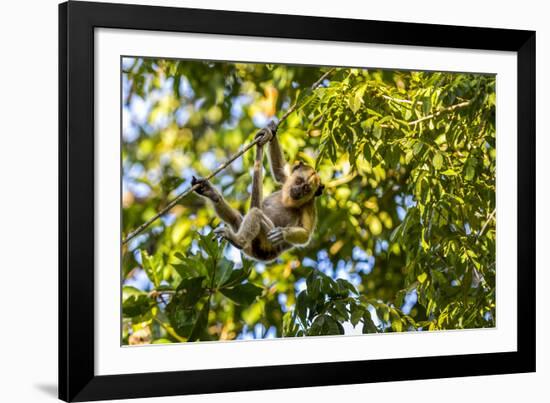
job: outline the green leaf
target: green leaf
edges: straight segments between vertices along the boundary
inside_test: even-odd
[[[430,247],[430,246],[427,240],[427,228],[425,227],[423,227],[421,231],[421,245],[424,251],[427,251]]]
[[[454,176],[458,175],[458,173],[452,169],[447,169],[447,170],[440,172],[443,174],[447,176]]]
[[[367,111],[369,115],[371,115],[376,116],[381,118],[382,116],[381,114],[374,110],[369,108],[367,108]]]
[[[418,143],[417,141],[413,147],[413,152],[414,156],[418,156],[422,150],[423,148],[423,142],[422,144],[419,140]]]
[[[349,320],[349,314],[346,308],[347,303],[340,301],[335,301],[330,313],[336,320],[341,321],[345,321]]]
[[[391,327],[393,331],[398,332],[402,332],[404,323],[396,309],[392,308],[391,308],[390,312],[391,320]]]
[[[207,333],[208,317],[210,307],[210,303],[208,300],[204,305],[199,314],[194,325],[193,326],[189,336],[188,341],[200,340],[203,334]]]
[[[373,134],[376,139],[380,139],[382,135],[382,127],[377,123],[374,124]]]
[[[321,272],[318,272],[319,275],[321,280],[320,292],[323,294],[328,295],[337,295],[339,296],[344,294],[338,294],[339,288],[336,282],[330,277]],[[347,296],[347,292],[345,292],[346,297]]]
[[[377,314],[379,318],[383,320],[384,322],[388,322],[389,320],[390,315],[390,311],[387,305],[383,304],[385,305],[380,305],[377,310]]]
[[[398,291],[395,298],[395,305],[398,307],[402,307],[404,303],[404,297],[406,296],[407,292],[406,288],[402,290]]]
[[[364,93],[367,87],[367,85],[365,84],[357,89],[354,93],[352,93],[348,99],[349,106],[353,113],[356,113],[361,107],[362,106]]]
[[[234,302],[239,305],[249,305],[253,303],[257,297],[261,295],[263,291],[263,289],[251,283],[245,283],[247,284],[238,285],[234,287],[230,288],[224,288],[220,290],[223,295],[230,299]]]
[[[283,324],[282,328],[283,332],[283,337],[290,337],[297,336],[297,332],[299,329],[295,321],[295,316],[291,311],[287,311],[283,316]]]
[[[183,253],[179,252],[177,252],[173,255],[177,258],[181,260],[185,260],[186,258],[186,257]]]
[[[417,280],[422,284],[425,282],[428,276],[426,272],[425,272],[421,273],[421,274],[417,276]]]
[[[466,202],[460,197],[450,193],[446,193],[445,196],[447,196],[451,198],[455,201],[462,205]]]
[[[364,145],[363,152],[363,156],[366,161],[370,162],[372,159],[372,151],[371,147],[369,143],[365,143]]]
[[[184,257],[182,256],[178,258],[183,262],[178,264],[171,264],[180,276],[182,278],[191,278],[203,276],[207,276],[207,270],[202,257],[200,256]]]
[[[295,309],[298,316],[304,326],[307,326],[307,313],[309,302],[308,296],[306,290],[302,290],[296,299],[296,305]]]
[[[150,310],[156,304],[147,295],[144,294],[140,295],[131,295],[125,299],[122,305],[122,311],[124,317],[137,318],[142,316],[149,312]]]
[[[131,286],[123,286],[122,293],[122,299],[123,301],[133,295],[137,297],[141,295],[145,295],[147,294],[143,291],[135,287]]]
[[[199,240],[199,244],[200,248],[204,250],[207,254],[214,259],[218,259],[221,253],[222,249],[218,244],[215,238],[215,233],[211,232],[207,235],[200,235]]]
[[[475,177],[476,171],[477,160],[473,157],[467,159],[464,169],[464,176],[465,180],[470,181]]]
[[[467,304],[467,300],[469,292],[471,288],[473,275],[473,272],[471,268],[468,268],[465,273],[463,279],[462,283],[463,283],[462,287],[463,291],[463,295],[464,303]]]
[[[402,332],[403,330],[403,325],[402,321],[398,318],[398,319],[393,320],[391,324],[392,329],[396,332]]]
[[[141,256],[142,266],[146,273],[149,279],[154,285],[156,287],[158,287],[160,283],[160,279],[157,273],[158,268],[156,266],[152,256],[151,258],[145,250],[141,250]]]
[[[195,305],[200,299],[206,290],[202,287],[202,283],[205,277],[199,277],[188,279],[183,279],[180,283],[177,288],[176,293],[171,301],[185,307],[190,307]]]
[[[430,97],[427,96],[423,98],[422,103],[422,107],[424,115],[429,115],[431,110],[431,102]]]
[[[349,96],[348,101],[349,106],[353,113],[355,113],[360,109],[361,105],[361,98],[357,96],[357,93],[356,93]]]
[[[339,335],[344,334],[344,330],[341,324],[329,315],[318,315],[314,320],[311,326],[308,331],[308,336],[331,335]]]
[[[251,272],[253,265],[254,267],[254,262],[253,260],[242,257],[242,268],[246,274],[248,276]]]
[[[440,170],[443,166],[443,157],[441,153],[439,152],[437,152],[434,156],[432,161],[435,169],[438,170]]]
[[[321,294],[322,279],[321,276],[317,270],[313,270],[310,274],[306,279],[306,283],[308,294],[312,300],[317,300]]]
[[[173,298],[166,308],[166,313],[171,325],[178,334],[186,337],[191,331],[197,320],[197,311],[193,308],[187,308],[179,305]]]
[[[377,333],[378,329],[374,323],[372,319],[371,314],[369,311],[365,311],[364,315],[363,316],[363,327],[362,332],[363,334],[372,333]]]
[[[351,314],[350,321],[354,327],[356,326],[364,315],[364,310],[360,307],[353,307],[352,310]]]
[[[223,288],[231,287],[241,283],[245,280],[247,279],[248,275],[243,269],[238,269],[236,270],[232,270],[229,277],[222,285]]]
[[[340,297],[346,297],[351,293],[357,295],[358,295],[358,293],[354,285],[352,284],[348,281],[344,279],[337,279],[335,283],[336,283],[335,292],[335,296]]]
[[[221,261],[219,261],[216,268],[216,272],[214,280],[215,282],[215,286],[220,286],[224,284],[230,278],[233,271],[234,264],[230,261],[224,257]]]

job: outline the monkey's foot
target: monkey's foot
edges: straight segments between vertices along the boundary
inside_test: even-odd
[[[221,226],[213,230],[214,234],[220,239],[225,239],[235,247],[239,249],[243,249],[245,245],[243,245],[235,239],[235,235],[229,228]]]
[[[259,131],[255,136],[256,139],[260,139],[258,143],[258,146],[262,147],[263,146],[273,139],[276,133],[276,129],[275,128],[276,126],[274,122],[270,122],[267,127]]]
[[[192,186],[199,185],[195,190],[196,193],[202,196],[206,197],[214,202],[220,201],[220,197],[218,193],[208,180],[197,178],[193,175],[191,183]]]
[[[275,227],[268,232],[267,237],[268,240],[275,245],[281,244],[284,240],[284,228],[279,227]]]

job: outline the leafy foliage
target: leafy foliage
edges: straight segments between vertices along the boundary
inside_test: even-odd
[[[123,340],[130,344],[131,335],[145,328],[151,331],[153,342],[215,340],[492,327],[495,323],[495,76],[475,74],[354,69],[336,69],[315,92],[304,91],[327,69],[311,67],[128,58],[123,61],[123,231],[125,235],[152,216],[179,193],[189,187],[192,175],[204,176],[253,137],[256,131],[295,102],[299,105],[280,128],[278,135],[288,160],[300,159],[316,166],[327,188],[318,205],[320,219],[312,241],[306,248],[289,251],[278,260],[267,265],[246,260],[231,246],[214,241],[209,230],[220,224],[210,206],[192,193],[123,248]],[[248,205],[252,153],[248,153],[222,172],[214,181],[232,206],[244,213]],[[277,188],[270,175],[265,175],[264,195]]]

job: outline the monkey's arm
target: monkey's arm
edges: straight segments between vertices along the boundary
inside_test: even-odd
[[[310,239],[311,232],[307,229],[299,226],[293,226],[289,227],[276,227],[269,231],[267,235],[268,240],[275,245],[279,244],[284,241],[285,241],[293,245],[304,245],[308,243]]]
[[[273,228],[268,234],[268,240],[275,244],[285,241],[294,245],[304,245],[308,243],[311,235],[315,226],[316,214],[314,206],[312,204],[311,208],[304,208],[301,220],[301,226],[279,227]]]
[[[285,168],[286,162],[279,142],[275,134],[272,139],[269,143],[269,158],[272,175],[277,183],[281,184],[285,182],[287,177],[285,172]]]
[[[283,233],[285,242],[286,241],[293,244],[303,245],[308,243],[311,235],[315,226],[316,216],[316,212],[315,207],[313,204],[309,207],[305,207],[302,213],[301,222],[301,226],[287,227]]]
[[[211,201],[217,214],[221,220],[228,224],[236,232],[239,228],[242,221],[242,217],[240,213],[229,205],[218,190],[208,181],[203,179],[198,179],[193,176],[191,184],[194,185],[199,185],[196,191],[199,195],[203,196]]]
[[[262,193],[263,183],[262,173],[263,151],[263,145],[258,144],[256,150],[256,156],[254,164],[253,177],[252,183],[251,202],[250,207],[253,208],[254,207],[261,208],[262,201],[263,197]]]

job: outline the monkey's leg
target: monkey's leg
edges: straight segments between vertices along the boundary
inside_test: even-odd
[[[243,219],[239,211],[233,208],[227,203],[223,197],[217,202],[212,202],[215,210],[220,219],[230,226],[234,231],[238,231],[238,230],[242,223]]]
[[[263,188],[262,161],[263,163],[263,145],[258,145],[256,149],[256,153],[252,183],[251,201],[249,213],[243,219],[238,212],[239,216],[238,224],[234,224],[238,221],[236,220],[229,221],[224,219],[225,222],[229,223],[237,239],[234,241],[239,245],[247,245],[257,236],[259,231],[256,231],[256,222],[260,223],[260,227],[267,231],[273,227],[270,219],[260,210],[263,198],[262,192]],[[215,203],[215,207],[220,217],[232,215],[229,210],[232,210],[223,199],[223,197],[218,193],[219,202]],[[248,223],[244,226],[247,217],[254,222],[252,224]],[[257,234],[251,237],[250,232]]]
[[[241,249],[247,248],[253,240],[259,236],[262,231],[265,234],[274,227],[273,223],[271,221],[259,208],[253,207],[243,219],[239,228],[236,232],[224,227],[216,228],[214,232],[227,240],[237,247]]]
[[[209,199],[211,202],[219,218],[231,227],[234,231],[238,231],[242,221],[242,217],[240,212],[230,206],[219,192],[207,181],[193,177],[191,185],[200,184],[196,191],[200,195]]]
[[[291,226],[283,228],[279,227],[276,227],[270,230],[267,234],[267,239],[275,245],[285,242],[295,245],[306,245],[309,241],[315,226],[316,216],[314,205],[309,208],[305,208],[301,219],[301,226]]]

